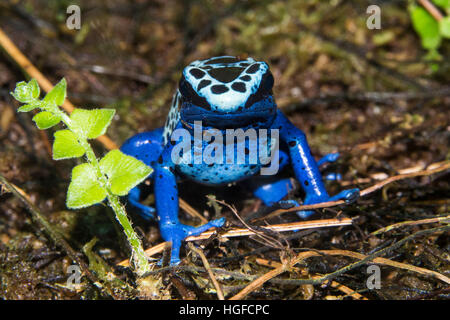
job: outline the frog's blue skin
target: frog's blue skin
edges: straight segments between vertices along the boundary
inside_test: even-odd
[[[202,121],[203,129],[217,128],[222,131],[228,128],[278,129],[280,138],[279,159],[279,170],[289,164],[293,167],[295,177],[305,191],[304,205],[343,199],[349,202],[354,201],[359,195],[359,189],[345,190],[333,196],[328,196],[318,167],[322,164],[335,161],[340,154],[329,154],[316,162],[311,153],[304,133],[293,125],[277,108],[272,93],[273,77],[266,63],[256,61],[252,58],[240,59],[228,55],[194,62],[185,68],[164,127],[135,135],[126,141],[121,148],[123,152],[139,159],[154,169],[149,178],[153,181],[156,209],[140,204],[141,190],[139,186],[131,190],[128,196],[129,203],[138,209],[141,215],[149,219],[157,218],[161,234],[164,239],[172,242],[171,264],[176,264],[180,262],[179,256],[181,243],[187,236],[200,234],[212,227],[221,227],[225,222],[224,218],[212,221],[199,227],[193,227],[181,224],[178,219],[178,196],[177,179],[184,177],[199,183],[214,186],[219,186],[242,180],[265,205],[270,206],[292,207],[299,204],[294,200],[282,200],[293,188],[292,180],[275,176],[257,176],[262,164],[251,165],[247,164],[220,164],[208,165],[204,163],[199,164],[173,163],[171,155],[175,142],[170,140],[174,129],[182,128],[192,131],[193,121]],[[303,211],[296,213],[303,218],[309,217],[312,211]],[[327,179],[337,179],[340,175],[330,174]],[[202,151],[208,144],[203,142]],[[192,147],[195,141],[192,136]]]

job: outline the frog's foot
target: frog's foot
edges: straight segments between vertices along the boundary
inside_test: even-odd
[[[320,166],[327,163],[331,163],[336,161],[339,157],[341,155],[337,152],[338,153],[333,153],[327,154],[321,158],[321,159],[317,161],[317,165]]]
[[[155,208],[148,206],[144,205],[139,202],[140,198],[141,191],[140,191],[139,187],[134,187],[136,188],[131,189],[128,195],[128,201],[131,206],[136,210],[136,212],[146,220],[151,221],[155,221],[156,213],[156,212]]]
[[[277,203],[282,209],[289,209],[291,208],[300,206],[300,204],[295,200],[282,200]],[[304,219],[308,217],[314,213],[314,211],[312,210],[302,210],[304,211],[299,211],[295,212],[300,218]]]
[[[330,173],[323,176],[324,181],[325,180],[332,181],[337,181],[342,180],[342,175],[338,173]]]
[[[334,162],[339,158],[340,154],[338,153],[331,153],[326,155],[319,160],[317,161],[317,165],[320,166],[325,164]],[[341,174],[337,173],[330,173],[322,177],[324,180],[335,181],[341,180],[342,178]]]
[[[332,201],[343,200],[348,204],[355,202],[359,197],[360,195],[360,190],[357,188],[352,188],[354,189],[350,189],[344,190],[337,194],[331,197],[330,197],[328,201]]]
[[[194,227],[186,225],[179,223],[169,223],[160,225],[160,231],[163,238],[167,241],[173,242],[172,243],[170,266],[179,264],[181,260],[179,258],[182,241],[186,238],[190,236],[195,236],[201,234],[209,229],[214,227],[219,228],[223,226],[225,222],[225,218],[221,218],[216,220],[211,221],[203,225],[198,227]],[[161,263],[162,261],[158,262]]]
[[[355,202],[359,197],[360,196],[360,192],[358,188],[353,188],[355,189],[350,189],[344,190],[339,193],[335,195],[330,197],[328,196],[320,198],[315,198],[315,199],[307,197],[306,198],[304,204],[307,205],[318,204],[318,203],[335,201],[339,200],[343,200],[348,204]],[[301,218],[306,218],[311,215],[314,211],[301,211],[296,214]]]

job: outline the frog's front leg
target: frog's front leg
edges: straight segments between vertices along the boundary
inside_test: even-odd
[[[325,188],[317,163],[312,155],[304,133],[293,125],[279,110],[272,128],[280,130],[280,139],[286,144],[288,148],[291,162],[296,178],[304,190],[306,195],[304,204],[314,204],[327,201],[344,200],[350,203],[359,197],[359,189],[356,188],[342,191],[336,195],[330,197]],[[298,215],[303,218],[307,217],[313,212],[302,212]]]
[[[222,227],[225,222],[225,218],[223,218],[211,221],[199,227],[194,227],[186,225],[180,223],[178,217],[178,208],[179,204],[178,197],[178,191],[175,174],[166,166],[162,166],[155,169],[154,187],[154,191],[159,227],[162,236],[165,241],[170,241],[172,245],[170,264],[173,265],[178,264],[180,261],[179,255],[182,242],[188,236],[198,235],[207,230],[213,227]]]

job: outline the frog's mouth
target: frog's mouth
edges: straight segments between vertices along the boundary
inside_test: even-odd
[[[188,102],[184,102],[181,111],[181,120],[186,127],[192,127],[195,121],[201,121],[203,127],[210,127],[223,130],[226,129],[233,129],[249,127],[260,128],[269,128],[273,122],[276,115],[277,108],[272,97],[255,102],[252,106],[246,108],[242,107],[237,108],[237,110],[228,112],[209,110]]]

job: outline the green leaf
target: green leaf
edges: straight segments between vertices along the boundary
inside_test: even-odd
[[[32,110],[33,110],[38,107],[38,104],[27,104],[25,105],[24,105],[20,107],[19,107],[17,111],[20,112],[28,112]]]
[[[43,100],[44,105],[48,105],[53,106],[55,105],[60,106],[63,104],[66,97],[66,86],[67,86],[65,78],[63,78],[59,83],[55,85],[51,91],[47,93]]]
[[[104,200],[107,194],[105,189],[100,184],[97,179],[94,167],[88,163],[84,163],[73,168],[72,173],[72,179],[68,189],[66,204],[68,208],[76,209],[86,207],[100,202]]]
[[[445,10],[446,10],[450,9],[450,0],[432,0],[433,3],[438,6]]]
[[[33,78],[33,79],[29,81],[28,85],[31,93],[31,96],[35,99],[37,99],[38,98],[40,94],[40,90],[39,85],[36,79]]]
[[[72,121],[72,125],[80,131],[81,131],[82,136],[89,139],[93,139],[99,136],[104,134],[112,119],[115,113],[115,109],[95,109],[91,110],[79,109],[75,109],[72,113],[70,117]]]
[[[439,21],[440,33],[443,37],[448,38],[450,38],[450,16],[447,16]]]
[[[441,43],[441,37],[439,31],[439,24],[426,10],[421,7],[417,6],[413,6],[411,9],[411,17],[414,28],[421,38],[421,42],[423,47],[430,50],[435,49],[439,47]]]
[[[83,147],[79,144],[74,133],[67,129],[65,130],[61,130],[54,133],[55,140],[53,146],[53,159],[56,160],[80,157],[84,155],[85,151]]]
[[[109,178],[110,188],[114,194],[122,196],[127,194],[134,187],[140,183],[152,173],[153,169],[146,165],[142,162],[131,156],[126,155],[118,150],[111,150],[100,162],[100,166],[103,173]]]
[[[34,116],[32,119],[41,130],[47,129],[59,123],[60,122],[60,118],[56,115],[55,115],[50,112],[46,111],[42,111]]]
[[[13,93],[11,93],[16,100],[23,103],[30,103],[32,102],[39,97],[39,86],[36,80],[32,79],[27,83],[24,81],[20,82],[16,84],[16,87]]]

